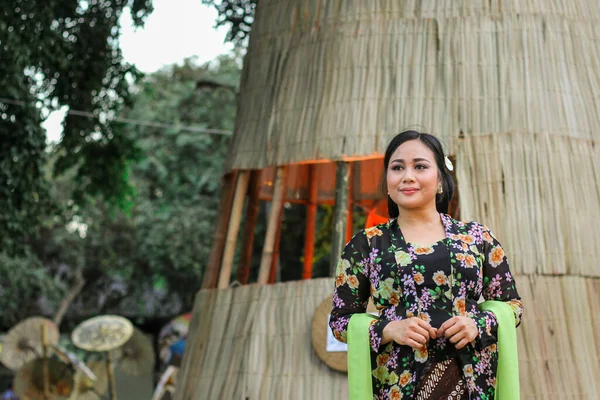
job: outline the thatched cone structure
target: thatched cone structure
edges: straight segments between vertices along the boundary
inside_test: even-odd
[[[234,172],[301,163],[379,158],[388,140],[405,126],[418,123],[442,138],[455,158],[462,220],[478,220],[492,227],[507,251],[526,308],[519,336],[522,398],[600,399],[600,254],[596,251],[600,230],[600,110],[600,3],[595,0],[551,1],[458,1],[260,0],[244,66],[236,127],[227,168]],[[345,399],[346,376],[325,367],[311,349],[309,330],[312,313],[334,285],[326,279],[267,286],[246,286],[236,289],[205,289],[198,294],[177,392],[177,399],[230,398]]]

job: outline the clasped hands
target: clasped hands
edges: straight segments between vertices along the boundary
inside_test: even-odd
[[[386,325],[383,331],[383,337],[382,344],[392,341],[402,345],[407,345],[414,349],[422,349],[432,339],[436,339],[439,337],[445,337],[459,350],[475,339],[478,335],[478,330],[474,320],[465,316],[455,316],[445,321],[438,329],[434,328],[427,322],[419,318],[415,317],[397,321],[392,321]]]

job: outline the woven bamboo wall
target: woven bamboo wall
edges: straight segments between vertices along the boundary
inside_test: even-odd
[[[532,274],[563,274],[600,277],[600,255],[597,249],[597,240],[600,236],[600,146],[594,146],[594,141],[557,136],[508,133],[473,137],[464,140],[458,154],[458,178],[461,206],[461,218],[465,220],[478,220],[487,224],[497,233],[511,258],[513,267],[517,273]]]
[[[242,286],[235,289],[213,290],[202,290],[197,296],[188,341],[178,380],[176,399],[182,400],[219,399],[289,399],[294,400],[347,398],[345,375],[331,370],[316,357],[311,344],[311,322],[314,311],[331,292],[333,287],[331,279],[320,279],[265,286],[252,285]]]
[[[503,133],[556,135],[590,141],[599,136],[600,118],[600,24],[600,3],[595,0],[502,0],[388,1],[336,0],[260,0],[249,44],[240,91],[239,111],[228,165],[230,169],[260,168],[310,160],[350,158],[382,152],[389,138],[408,125],[421,124],[445,139],[451,152],[455,153],[460,131],[467,137]]]
[[[317,358],[311,344],[311,320],[318,305],[333,292],[333,280],[326,278],[265,286],[250,285],[233,289],[200,291],[197,297],[191,328],[176,392],[176,400],[227,399],[251,400],[274,399],[307,400],[347,399],[347,379],[345,374],[331,370]],[[517,276],[517,284],[526,306],[526,313],[518,332],[522,399],[600,399],[600,382],[597,375],[600,368],[600,295],[600,280],[593,278],[565,277]]]

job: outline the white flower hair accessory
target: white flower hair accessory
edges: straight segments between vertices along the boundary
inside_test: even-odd
[[[446,168],[450,171],[453,171],[454,167],[450,159],[446,156],[445,157],[445,164]]]

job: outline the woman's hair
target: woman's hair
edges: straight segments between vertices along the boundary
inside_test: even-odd
[[[436,194],[436,208],[439,213],[447,213],[449,205],[454,193],[454,181],[445,165],[445,157],[442,146],[439,140],[433,135],[412,130],[406,130],[395,136],[390,142],[386,150],[384,160],[384,167],[386,176],[387,176],[390,159],[393,154],[399,146],[408,141],[418,139],[423,143],[433,152],[438,169],[438,173],[442,186],[443,191],[442,194]],[[397,205],[388,194],[388,211],[390,219],[399,217],[399,210]]]

